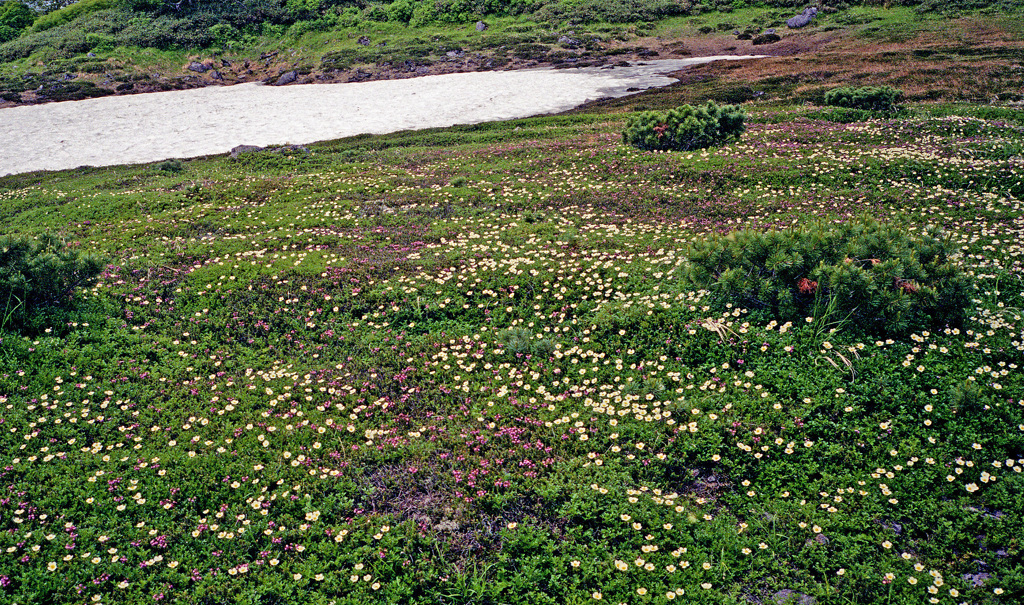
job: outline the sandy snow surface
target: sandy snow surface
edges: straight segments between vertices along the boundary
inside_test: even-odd
[[[249,84],[144,94],[0,109],[0,175],[46,170],[139,163],[224,153],[239,145],[303,144],[355,135],[513,119],[567,110],[594,99],[629,95],[628,88],[646,88],[669,85],[675,80],[663,74],[695,64],[724,59],[743,59],[751,57],[708,57],[682,60],[657,60],[616,68],[548,69],[464,73],[359,83],[297,85],[280,87]]]

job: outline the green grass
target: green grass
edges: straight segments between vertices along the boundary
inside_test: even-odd
[[[749,105],[748,131],[734,145],[684,153],[644,153],[620,144],[624,116],[586,113],[313,144],[310,155],[264,153],[183,161],[180,173],[151,164],[0,177],[0,224],[4,233],[59,231],[85,251],[105,253],[112,263],[74,311],[29,334],[3,333],[0,342],[0,594],[4,602],[525,603],[749,603],[812,595],[820,603],[1017,603],[1024,599],[1020,536],[1024,534],[1024,408],[1021,240],[1024,130],[1017,109],[970,105],[910,105],[894,118],[843,124],[816,107]],[[686,246],[710,234],[840,220],[868,214],[913,233],[931,224],[946,228],[977,288],[966,323],[883,340],[825,316],[779,326],[756,308],[728,307],[711,293],[685,287]]]

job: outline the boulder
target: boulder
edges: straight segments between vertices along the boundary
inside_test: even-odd
[[[221,73],[216,70],[210,71],[210,75],[212,79],[222,81],[223,77]]]
[[[565,35],[563,35],[558,38],[558,43],[564,46],[574,48],[580,46],[581,42],[578,40]]]
[[[482,32],[488,29],[488,25],[484,22],[482,21],[478,21],[475,26],[476,31],[481,32]]]
[[[811,7],[806,9],[799,15],[793,17],[787,20],[787,27],[792,28],[800,28],[809,25],[818,12],[816,7]]]
[[[186,67],[187,70],[198,73],[204,73],[210,69],[205,63],[193,61]]]
[[[249,145],[239,145],[231,149],[230,154],[230,158],[235,159],[244,153],[249,153],[261,151],[265,148]]]
[[[812,22],[812,17],[808,15],[802,14],[788,19],[786,23],[788,28],[800,28],[804,27],[808,25]]]
[[[358,44],[363,46],[367,46],[371,43],[369,37],[365,36],[361,36],[358,40],[357,42]]]
[[[289,84],[295,82],[298,76],[298,72],[293,70],[285,73],[280,76],[274,84],[275,86],[279,86]]]

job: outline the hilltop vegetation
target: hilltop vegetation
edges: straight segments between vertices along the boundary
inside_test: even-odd
[[[33,103],[251,81],[275,82],[283,73],[295,72],[297,82],[338,82],[439,73],[547,65],[559,67],[612,64],[626,60],[717,54],[791,55],[812,50],[839,51],[853,44],[880,42],[904,44],[922,41],[949,19],[966,17],[991,29],[1017,32],[1021,0],[898,3],[853,5],[843,2],[825,2],[809,27],[787,30],[784,22],[800,8],[787,0],[712,2],[653,0],[547,0],[507,2],[456,0],[398,0],[394,2],[333,2],[325,0],[158,1],[154,0],[83,0],[63,7],[50,3],[45,11],[34,11],[19,0],[6,0],[0,13],[0,103]],[[947,38],[914,45],[913,50],[978,51],[989,37],[966,36],[962,40]],[[776,27],[782,39],[765,45],[761,32]],[[864,84],[900,85],[880,77]],[[968,31],[974,25],[967,23],[954,29]],[[481,31],[475,26],[480,19],[487,27]],[[927,57],[917,56],[908,60],[919,63]]]

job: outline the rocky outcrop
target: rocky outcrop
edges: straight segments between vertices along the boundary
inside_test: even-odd
[[[811,7],[804,10],[801,14],[788,19],[786,23],[788,28],[799,28],[807,26],[812,22],[818,11],[817,7]]]

